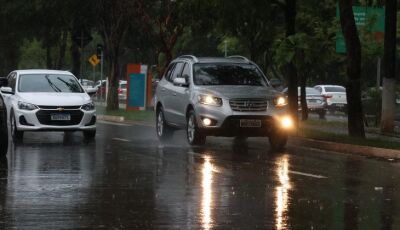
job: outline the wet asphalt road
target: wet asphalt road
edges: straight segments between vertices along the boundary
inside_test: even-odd
[[[326,152],[291,146],[284,152],[271,154],[267,140],[263,138],[250,139],[243,143],[237,143],[228,138],[208,138],[206,146],[193,148],[187,146],[183,132],[177,132],[170,143],[160,144],[156,138],[154,128],[146,126],[120,125],[104,122],[98,125],[98,135],[95,142],[86,143],[80,133],[26,133],[23,143],[11,146],[6,161],[2,161],[0,180],[0,229],[400,229],[400,164],[383,159],[376,159]]]

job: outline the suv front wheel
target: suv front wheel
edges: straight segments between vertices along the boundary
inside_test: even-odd
[[[187,122],[187,139],[190,145],[204,145],[206,140],[206,136],[200,132],[199,128],[198,127],[195,114],[193,110],[192,110],[188,113]]]
[[[269,140],[272,152],[273,151],[282,151],[286,145],[287,143],[288,138],[288,134],[284,132],[280,131],[276,131],[272,133],[271,133],[269,137]]]

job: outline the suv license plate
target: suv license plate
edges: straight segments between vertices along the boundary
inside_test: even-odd
[[[70,114],[51,114],[51,120],[56,121],[67,121],[71,120],[71,118]]]
[[[245,119],[241,119],[240,122],[240,127],[261,127],[261,120]]]

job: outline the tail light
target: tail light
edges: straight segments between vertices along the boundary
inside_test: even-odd
[[[120,88],[118,88],[118,92],[119,94],[122,93],[122,89]]]
[[[334,96],[330,95],[324,95],[322,96],[326,99],[332,98]]]

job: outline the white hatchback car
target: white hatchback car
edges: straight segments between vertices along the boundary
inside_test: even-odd
[[[83,131],[85,138],[91,139],[95,137],[96,131],[96,112],[95,107],[88,93],[83,88],[75,76],[71,73],[66,71],[48,70],[17,70],[10,73],[7,78],[8,82],[7,87],[2,87],[1,91],[7,111],[8,122],[13,140],[22,139],[24,131]]]

